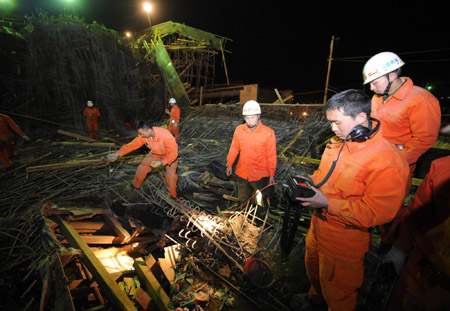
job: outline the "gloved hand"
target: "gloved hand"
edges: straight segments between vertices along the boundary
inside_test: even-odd
[[[108,154],[107,157],[106,156],[108,162],[113,162],[117,160],[119,156],[117,153],[111,153],[113,154]]]
[[[162,164],[162,162],[160,161],[153,161],[149,164],[154,168],[156,168],[161,166]]]
[[[23,139],[27,142],[29,142],[31,140],[27,135],[23,135],[22,138]]]
[[[393,264],[397,274],[400,275],[406,260],[408,258],[408,254],[405,253],[400,250],[394,246],[392,246],[391,250],[385,255],[382,261],[382,263],[391,263]]]

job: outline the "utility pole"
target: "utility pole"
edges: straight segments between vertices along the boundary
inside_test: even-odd
[[[327,101],[328,88],[329,82],[330,73],[332,57],[334,44],[335,38],[333,34],[330,45],[330,51],[328,61],[328,68],[327,72],[325,88],[324,93],[323,105],[325,105]],[[339,39],[338,37],[337,39]]]

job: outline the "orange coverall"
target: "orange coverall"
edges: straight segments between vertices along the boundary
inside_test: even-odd
[[[176,140],[178,140],[179,132],[180,109],[177,105],[173,105],[170,112],[170,122],[168,128],[169,132],[170,132],[175,136]]]
[[[381,127],[383,131],[383,135],[391,144],[402,145],[406,148],[400,151],[405,155],[412,172],[415,170],[415,164],[420,156],[430,148],[435,142],[439,134],[441,119],[441,112],[438,99],[425,89],[414,85],[412,79],[405,77],[401,77],[405,82],[400,88],[383,103],[383,97],[375,95],[372,98],[372,109],[371,116],[381,121]]]
[[[313,301],[319,303],[325,300],[329,310],[355,310],[357,290],[363,283],[363,267],[364,255],[369,250],[370,236],[367,228],[388,222],[395,216],[399,207],[404,197],[409,170],[406,160],[394,146],[385,139],[379,131],[374,137],[364,142],[347,142],[342,151],[339,159],[333,172],[327,182],[318,189],[329,199],[328,209],[316,210],[311,219],[311,224],[306,237],[306,244],[305,263],[307,275],[311,285],[309,292],[309,298]],[[324,152],[318,169],[311,177],[315,184],[320,182],[327,174],[334,160],[336,160],[342,141],[331,140]]]
[[[145,144],[151,151],[144,159],[138,168],[134,179],[133,186],[136,188],[140,188],[146,176],[152,170],[151,161],[161,161],[166,167],[166,180],[169,191],[169,195],[174,198],[178,196],[176,190],[178,176],[176,172],[177,168],[178,146],[174,137],[168,130],[158,127],[152,127],[155,134],[154,138],[143,138],[140,134],[132,141],[128,144],[124,145],[117,153],[121,156],[125,155],[130,152],[139,148]]]
[[[98,118],[100,117],[100,113],[97,107],[85,107],[84,112],[84,116],[86,117],[88,129],[89,129],[90,137],[94,139],[97,135],[98,131]]]
[[[397,283],[387,310],[447,310],[450,305],[450,200],[450,155],[433,161],[429,172],[419,187],[407,209],[400,223],[400,233],[394,244],[400,250],[405,253],[411,253]]]
[[[12,166],[12,163],[9,158],[11,156],[14,154],[14,136],[10,129],[11,129],[15,132],[20,136],[24,136],[24,134],[20,127],[8,116],[0,113],[0,160],[5,167],[7,168]]]
[[[410,178],[408,182],[407,195],[411,186],[412,178],[418,158],[430,148],[435,142],[439,134],[441,118],[441,112],[439,102],[431,93],[421,87],[415,86],[410,78],[402,77],[405,82],[400,88],[383,103],[383,97],[375,95],[372,98],[372,109],[371,116],[380,119],[384,137],[391,143],[405,146],[401,151],[405,156],[410,166]],[[387,244],[392,244],[397,231],[398,222],[400,215],[397,215],[393,222],[380,227],[382,241]]]
[[[238,155],[240,156],[237,164],[235,174],[242,179],[237,181],[239,202],[246,202],[256,189],[260,189],[267,186],[270,176],[275,176],[277,163],[276,146],[276,137],[274,131],[270,128],[264,125],[260,120],[258,126],[253,130],[249,129],[246,124],[239,125],[235,130],[233,138],[227,158],[227,167],[232,167]],[[264,197],[270,197],[273,193],[272,189],[266,189],[262,192]]]
[[[275,176],[277,163],[276,146],[276,139],[274,131],[270,128],[264,125],[259,120],[259,125],[253,131],[248,128],[246,124],[239,125],[235,130],[233,138],[227,158],[227,167],[232,167],[238,155],[239,155],[239,160],[236,169],[236,175],[249,181],[255,181],[264,177]]]

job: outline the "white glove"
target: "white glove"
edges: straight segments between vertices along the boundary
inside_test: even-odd
[[[22,138],[23,139],[27,142],[29,142],[31,140],[27,135],[23,135]]]
[[[400,275],[401,272],[405,263],[405,262],[409,255],[403,252],[394,246],[392,246],[391,250],[385,255],[382,261],[382,263],[391,263],[393,264],[397,274]]]
[[[154,168],[156,168],[161,166],[162,164],[162,162],[160,161],[153,161],[149,164]]]
[[[113,162],[117,160],[119,156],[117,153],[111,153],[113,154],[108,154],[107,157],[106,156],[108,162]]]

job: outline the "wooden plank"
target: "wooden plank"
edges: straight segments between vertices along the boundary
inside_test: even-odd
[[[170,299],[156,278],[150,270],[150,268],[142,261],[135,261],[133,265],[137,273],[140,278],[144,283],[151,297],[155,302],[158,307],[158,309],[162,311],[166,311],[170,310],[169,306],[170,302]]]
[[[92,138],[80,135],[66,131],[60,129],[56,131],[58,132],[56,133],[64,135],[78,139],[90,142],[98,142],[98,141]]]
[[[120,242],[128,242],[131,238],[131,237],[127,230],[123,228],[123,227],[119,222],[114,216],[103,214],[105,220],[118,236],[120,240]]]
[[[79,146],[98,147],[113,147],[117,145],[114,143],[95,142],[52,142],[52,145],[74,146]]]
[[[114,307],[115,310],[120,310],[137,311],[136,307],[126,295],[94,254],[86,243],[69,223],[57,215],[56,219],[60,229],[72,247],[80,249],[83,255],[81,259],[92,274],[94,278],[100,286],[103,292],[108,298]]]
[[[59,256],[54,255],[58,257],[53,266],[52,269],[54,269],[53,273],[53,277],[55,281],[53,288],[55,292],[54,310],[57,311],[61,310],[62,311],[76,311],[75,307],[73,303],[72,297],[66,280],[64,270]]]

